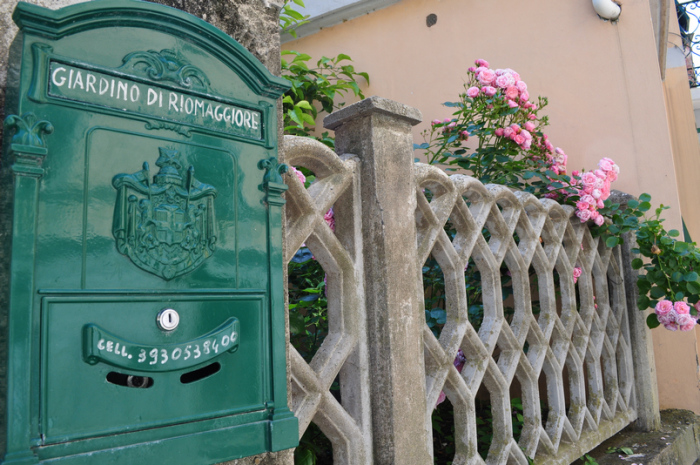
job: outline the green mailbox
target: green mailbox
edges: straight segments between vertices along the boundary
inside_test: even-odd
[[[288,408],[283,290],[281,216],[284,166],[277,163],[277,99],[287,87],[238,43],[206,22],[175,9],[136,0],[98,0],[53,11],[21,2],[13,13],[20,30],[10,52],[1,189],[2,262],[8,303],[6,464],[208,464],[297,446],[298,422]]]

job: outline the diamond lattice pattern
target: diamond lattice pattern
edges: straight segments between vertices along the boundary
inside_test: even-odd
[[[445,277],[446,322],[437,339],[426,324],[424,332],[428,420],[442,390],[455,408],[455,464],[485,463],[478,452],[475,398],[480,388],[489,390],[494,434],[485,464],[528,463],[527,456],[541,463],[570,463],[600,441],[614,433],[636,418],[630,339],[619,248],[606,248],[573,216],[573,208],[494,185],[484,185],[474,178],[462,175],[447,176],[443,171],[427,165],[415,164],[419,268],[432,256],[439,264]],[[464,271],[472,259],[481,277],[483,316],[478,332],[469,321]],[[522,397],[524,422],[518,443],[512,436],[511,395]],[[511,278],[513,294],[505,314],[501,280],[505,269]],[[461,374],[452,364],[460,347],[467,359]],[[573,267],[582,267],[583,274],[575,285]],[[448,222],[455,233],[449,236],[444,229]],[[540,303],[533,313],[533,301]],[[513,395],[514,379],[518,392]]]

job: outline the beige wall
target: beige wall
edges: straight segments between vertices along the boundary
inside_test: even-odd
[[[423,142],[419,134],[431,119],[448,117],[451,113],[440,102],[455,100],[462,87],[466,71],[476,57],[488,60],[494,68],[514,68],[528,84],[531,96],[542,95],[551,98],[547,110],[551,123],[547,131],[555,145],[563,148],[569,156],[570,169],[593,168],[601,157],[611,157],[621,166],[622,172],[614,187],[633,194],[650,193],[654,203],[672,206],[667,215],[667,228],[680,228],[680,207],[674,162],[649,0],[624,0],[620,21],[616,23],[601,21],[594,12],[590,1],[506,0],[404,0],[395,5],[287,44],[282,47],[303,51],[315,58],[345,53],[354,59],[356,68],[370,74],[372,85],[366,91],[367,95],[379,95],[416,107],[422,111],[425,122],[414,129],[415,142]],[[672,334],[658,328],[654,333],[661,406],[689,408],[700,414],[700,393],[698,386],[695,334]],[[431,13],[438,15],[437,25],[428,28],[424,19]]]

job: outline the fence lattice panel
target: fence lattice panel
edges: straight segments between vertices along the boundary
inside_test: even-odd
[[[493,418],[493,436],[486,463],[527,463],[526,455],[541,463],[569,463],[636,418],[632,356],[619,248],[607,248],[574,216],[572,208],[496,185],[483,185],[476,179],[462,175],[447,176],[443,171],[427,165],[415,164],[419,268],[432,255],[444,273],[447,321],[437,339],[426,324],[424,332],[428,419],[443,389],[454,410],[456,453],[453,464],[484,462],[478,453],[475,402],[480,386],[488,390]],[[469,320],[464,273],[471,258],[480,272],[484,318],[477,333]],[[520,386],[525,421],[518,443],[512,435],[511,387],[515,378]],[[505,318],[501,278],[506,267],[513,283],[513,314]],[[467,359],[461,374],[452,363],[460,347]],[[534,277],[540,309],[536,316],[532,308]],[[573,268],[578,265],[584,272],[574,285]],[[456,232],[453,239],[444,229],[448,222]],[[547,417],[542,419],[541,400],[547,407]]]
[[[429,258],[438,262],[444,279],[446,321],[437,339],[426,323],[422,334],[411,335],[424,341],[427,410],[424,421],[426,429],[442,390],[453,407],[455,426],[455,464],[527,464],[527,456],[539,463],[569,463],[637,418],[629,327],[620,250],[605,248],[573,214],[573,208],[502,187],[484,184],[466,175],[449,176],[433,166],[414,164],[416,197],[416,238],[406,237],[406,247],[418,247],[417,272]],[[304,243],[326,271],[329,333],[309,364],[290,346],[291,401],[302,435],[312,421],[331,440],[335,464],[369,464],[373,463],[372,417],[369,373],[367,326],[363,280],[363,254],[376,253],[362,241],[360,160],[348,154],[340,157],[321,144],[305,138],[285,137],[285,163],[313,170],[316,180],[307,190],[295,176],[287,174],[285,260],[287,264]],[[470,262],[479,272],[482,290],[483,318],[478,329],[470,322],[464,272]],[[478,452],[476,402],[486,395],[491,406],[493,438],[485,461]],[[513,437],[511,399],[514,395],[522,398],[524,423],[518,441]],[[505,303],[501,286],[504,274],[509,274],[514,294]],[[333,205],[336,217],[336,233],[332,232],[322,217]],[[460,348],[467,357],[461,374],[452,364]],[[340,381],[340,401],[329,391],[336,378]],[[583,270],[577,284],[573,281],[573,269],[577,266]],[[418,271],[416,289],[424,287]],[[538,303],[539,310],[533,313],[533,301]]]
[[[286,234],[285,263],[289,263],[298,249],[305,244],[324,269],[327,280],[327,289],[329,333],[311,361],[307,363],[293,346],[290,347],[291,381],[291,406],[299,420],[300,438],[313,420],[333,445],[334,464],[371,464],[371,444],[364,302],[362,291],[362,248],[359,242],[359,219],[354,216],[354,206],[358,202],[357,161],[351,157],[339,157],[324,145],[310,139],[285,136],[285,163],[295,166],[302,166],[315,173],[316,181],[307,190],[294,174],[288,172],[285,180],[289,187],[286,197]],[[324,220],[324,214],[334,205],[338,235],[334,234]],[[339,376],[342,404],[330,393],[331,385]]]

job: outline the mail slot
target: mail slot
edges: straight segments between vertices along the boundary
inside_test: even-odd
[[[8,348],[4,463],[114,464],[131,463],[210,464],[297,446],[298,422],[288,408],[282,270],[281,196],[286,188],[280,176],[285,168],[277,162],[276,99],[288,88],[285,81],[270,74],[248,51],[221,31],[186,13],[151,3],[128,0],[102,0],[53,11],[20,2],[13,16],[20,30],[12,46],[8,87],[0,197],[7,200],[1,213],[5,253],[0,255],[8,286]]]

